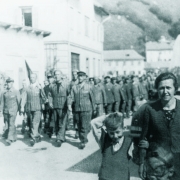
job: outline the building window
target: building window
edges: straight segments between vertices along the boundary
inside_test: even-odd
[[[138,61],[138,65],[142,64],[141,63],[141,61]]]
[[[126,71],[124,71],[124,75],[126,75]]]
[[[89,33],[90,26],[89,28],[90,24],[89,26],[90,22],[89,18],[85,16],[85,36],[89,37],[89,36],[90,31]]]
[[[168,60],[171,61],[171,59]]]
[[[131,65],[135,64],[133,63],[135,62],[131,61]]]
[[[117,62],[116,60],[116,66],[120,65],[119,64],[118,60]]]
[[[124,67],[126,64],[126,62],[124,60],[123,63]]]
[[[80,55],[75,53],[71,53],[71,68],[72,70],[76,69],[79,70],[79,65]]]
[[[138,71],[139,76],[141,73],[141,71]]]
[[[22,8],[22,12],[23,24],[24,26],[28,26],[32,27],[32,8],[30,7],[25,7],[27,8]]]
[[[108,65],[111,66],[111,62],[109,60]]]

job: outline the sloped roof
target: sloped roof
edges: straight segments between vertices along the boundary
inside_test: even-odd
[[[104,51],[104,60],[143,60],[146,59],[135,51],[136,50],[131,49],[129,50],[114,50]]]
[[[172,50],[174,45],[174,41],[170,42],[150,42],[152,41],[146,43],[146,50]]]
[[[97,0],[94,0],[94,8],[97,13],[103,16],[108,16],[109,14]]]
[[[51,32],[37,29],[33,28],[34,27],[24,26],[16,25],[8,23],[0,22],[0,27],[1,27],[5,29],[13,29],[17,31],[25,31],[29,33],[35,33],[36,35],[40,35],[40,34],[44,37],[48,36],[52,33]]]

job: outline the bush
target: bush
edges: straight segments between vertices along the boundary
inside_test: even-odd
[[[172,23],[172,19],[171,15],[166,12],[168,11],[165,12],[160,9],[157,5],[154,5],[150,7],[149,11],[157,16],[157,18],[165,22],[166,23],[171,24]]]
[[[168,31],[169,35],[176,39],[176,38],[180,33],[180,20],[177,22],[173,23],[171,27]]]

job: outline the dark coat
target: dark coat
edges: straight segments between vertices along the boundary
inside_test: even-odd
[[[72,89],[70,93],[70,96],[68,101],[68,105],[72,105],[73,102],[74,104],[74,109],[76,112],[89,111],[95,110],[95,103],[94,94],[93,94],[91,85],[87,84],[89,83],[83,82],[83,84],[79,84],[72,87]]]
[[[170,124],[168,128],[168,123],[166,120],[162,105],[160,100],[157,100],[157,101],[146,106],[144,113],[144,117],[142,129],[141,139],[148,138],[150,141],[155,142],[162,145],[163,146],[168,147],[175,153],[180,153],[180,109],[180,100],[176,100],[177,104],[176,105],[175,111],[173,117],[174,117]],[[150,135],[152,136],[150,139]]]
[[[114,103],[115,99],[114,98],[113,85],[110,83],[106,84],[104,84],[104,86],[106,94],[107,104],[111,104]]]

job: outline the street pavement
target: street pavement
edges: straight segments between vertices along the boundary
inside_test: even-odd
[[[48,136],[43,134],[42,142],[35,144],[35,147],[30,147],[29,140],[27,134],[23,135],[21,134],[20,129],[21,129],[20,125],[22,121],[22,117],[18,116],[16,122],[18,133],[18,140],[10,146],[8,146],[3,138],[0,139],[0,180],[64,180],[98,180],[98,175],[97,175],[101,161],[101,154],[98,146],[91,131],[88,136],[89,141],[87,145],[84,150],[78,149],[79,140],[74,139],[74,130],[67,131],[66,136],[66,142],[59,148],[54,145],[55,137],[49,138]],[[4,124],[2,116],[0,119],[0,133],[2,134]],[[125,125],[130,125],[132,119],[125,119]]]

